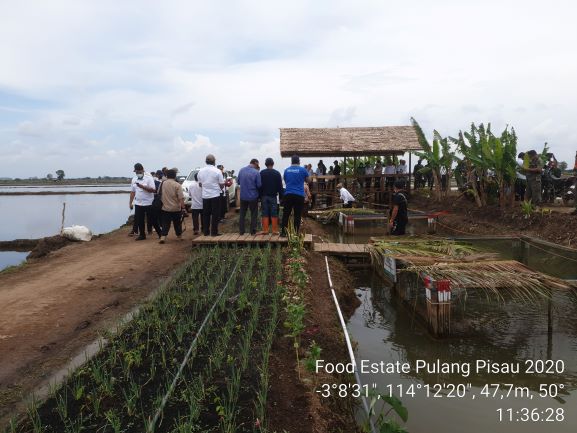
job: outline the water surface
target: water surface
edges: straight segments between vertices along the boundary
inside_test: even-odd
[[[0,197],[0,240],[27,239],[33,239],[58,234],[61,226],[63,203],[66,203],[65,226],[78,225],[85,225],[95,234],[105,233],[113,230],[124,224],[131,212],[128,206],[129,194],[109,194],[105,195],[91,194],[63,195],[50,195],[4,196]]]
[[[0,186],[0,192],[21,193],[27,192],[25,193],[59,192],[66,193],[67,191],[74,192],[84,191],[93,193],[100,191],[130,191],[130,184],[111,184],[109,185],[53,185],[31,186]]]
[[[412,433],[438,432],[451,433],[483,433],[487,432],[528,433],[548,431],[554,433],[577,432],[577,323],[574,319],[577,315],[577,303],[567,293],[554,294],[553,333],[548,335],[547,308],[545,303],[531,307],[512,302],[505,305],[494,305],[480,299],[467,301],[467,311],[473,321],[483,324],[470,335],[456,338],[434,339],[406,305],[398,302],[396,296],[377,275],[360,275],[358,292],[362,304],[351,318],[347,328],[358,345],[356,354],[358,363],[363,359],[373,362],[408,362],[414,366],[419,359],[433,364],[437,360],[444,362],[475,363],[478,358],[504,363],[520,362],[522,366],[526,359],[562,359],[565,363],[565,371],[561,374],[540,375],[530,374],[505,375],[501,374],[472,374],[467,379],[458,374],[431,374],[411,372],[407,374],[364,374],[362,380],[368,384],[375,384],[383,392],[388,385],[401,386],[406,390],[411,385],[415,385],[416,393],[414,397],[404,395],[402,400],[409,411],[408,431]],[[481,398],[480,393],[484,385],[493,383],[510,383],[528,388],[532,393],[538,392],[540,385],[555,383],[564,385],[558,398],[506,398],[501,392],[494,398]],[[539,411],[564,409],[564,422],[543,422],[499,421],[498,408],[517,410],[524,408],[535,408]],[[427,397],[423,386],[433,386],[438,383],[470,386],[463,398]]]
[[[0,251],[0,271],[8,267],[12,266],[16,266],[22,263],[26,260],[26,256],[30,253],[28,252],[6,251]]]

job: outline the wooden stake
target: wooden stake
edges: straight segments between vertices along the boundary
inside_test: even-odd
[[[66,202],[63,203],[62,214],[61,227],[60,234],[62,234],[64,226],[65,218],[65,214]]]

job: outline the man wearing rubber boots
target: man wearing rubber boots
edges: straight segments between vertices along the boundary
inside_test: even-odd
[[[270,225],[272,225],[272,232],[275,236],[279,234],[278,218],[279,208],[278,201],[282,200],[283,192],[282,176],[278,171],[273,168],[274,162],[272,158],[267,158],[265,161],[266,168],[260,172],[261,180],[261,196],[262,218],[262,226],[263,230],[260,234],[268,235]]]

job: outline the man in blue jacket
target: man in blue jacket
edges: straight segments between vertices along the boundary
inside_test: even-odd
[[[250,209],[251,218],[250,229],[250,233],[254,235],[256,234],[258,207],[259,191],[261,187],[261,177],[259,171],[259,161],[256,159],[252,159],[249,165],[241,169],[238,174],[237,180],[240,186],[240,210],[239,231],[240,235],[245,235],[245,220],[247,209]]]
[[[294,212],[293,218],[295,231],[299,232],[305,195],[304,188],[304,183],[309,181],[309,173],[304,167],[300,166],[300,159],[298,155],[291,156],[291,166],[284,170],[285,192],[283,202],[284,202],[283,215],[281,229],[281,236],[286,236],[286,230],[291,213]]]
[[[269,234],[269,221],[272,226],[272,231],[273,235],[279,235],[278,224],[278,213],[279,209],[277,196],[282,200],[283,196],[283,187],[281,174],[273,168],[274,162],[272,158],[267,158],[265,161],[266,168],[260,172],[262,186],[261,191],[262,221],[262,225],[263,229],[262,234],[267,235]]]

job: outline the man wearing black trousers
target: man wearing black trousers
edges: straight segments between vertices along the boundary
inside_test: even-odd
[[[287,229],[290,216],[293,213],[294,228],[297,234],[300,228],[301,216],[304,203],[305,194],[304,189],[304,183],[310,180],[308,171],[300,166],[300,159],[298,155],[291,156],[291,166],[284,170],[284,178],[286,187],[283,199],[284,204],[283,211],[283,215],[281,229],[281,236],[287,236]]]
[[[217,167],[221,172],[223,174],[223,178],[225,182],[225,186],[222,188],[220,198],[221,198],[220,207],[220,222],[224,222],[228,208],[228,198],[227,181],[227,177],[225,172],[224,171],[224,166],[222,165],[218,165]]]
[[[135,221],[138,226],[139,236],[134,239],[138,241],[146,239],[146,232],[145,215],[151,220],[152,203],[156,189],[152,176],[144,171],[143,165],[137,162],[134,166],[135,176],[132,181],[129,205],[131,210],[135,207]],[[153,225],[160,238],[161,229],[157,220],[153,220]]]
[[[203,235],[219,236],[218,229],[218,225],[221,215],[220,216],[221,191],[224,186],[224,179],[221,171],[215,167],[215,159],[214,155],[210,154],[206,156],[205,161],[207,165],[199,171],[197,176],[199,184],[202,188],[203,208]]]

